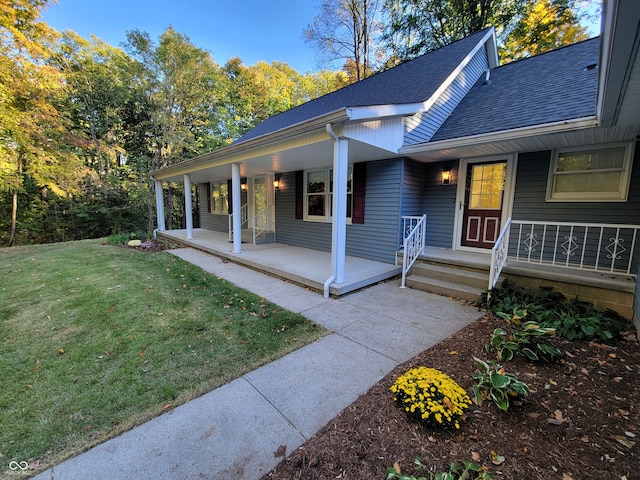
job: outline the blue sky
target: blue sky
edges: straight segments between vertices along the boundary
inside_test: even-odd
[[[88,39],[92,33],[111,45],[118,46],[125,40],[125,31],[136,29],[147,32],[154,40],[171,24],[176,31],[189,37],[195,46],[209,51],[220,66],[233,56],[240,57],[245,65],[251,65],[261,60],[270,62],[277,60],[287,63],[301,73],[317,71],[314,50],[302,40],[303,30],[317,12],[318,1],[310,0],[58,0],[57,4],[51,3],[41,18],[58,31],[71,30]]]

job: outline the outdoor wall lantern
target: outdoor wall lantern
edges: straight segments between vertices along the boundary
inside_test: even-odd
[[[273,185],[275,190],[278,191],[280,190],[280,175],[278,174],[277,173],[274,177]]]
[[[442,185],[450,185],[451,183],[451,170],[449,169],[443,169],[442,172],[442,177],[441,182],[442,180]]]
[[[247,191],[247,183],[241,183],[240,188],[241,186],[241,191]]]

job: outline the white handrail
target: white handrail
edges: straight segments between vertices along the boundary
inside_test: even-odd
[[[247,204],[243,204],[240,209],[240,215],[241,219],[240,224],[245,225],[248,220],[248,211]],[[229,241],[233,241],[233,218],[234,214],[232,213],[228,215],[229,225],[228,230],[229,232]]]
[[[505,223],[497,240],[491,250],[491,259],[489,281],[488,290],[493,289],[496,285],[502,271],[507,262],[509,238],[511,222],[512,222],[510,217]]]
[[[275,207],[271,205],[255,215],[252,220],[253,238],[253,244],[256,245],[256,239],[261,234],[265,232],[273,232],[274,230],[272,222],[273,215],[271,213]],[[263,227],[259,227],[262,223]],[[264,222],[260,222],[261,219]]]
[[[416,260],[423,252],[425,247],[426,233],[426,221],[427,215],[425,214],[421,217],[403,217],[403,260],[401,288],[406,288],[406,275]]]

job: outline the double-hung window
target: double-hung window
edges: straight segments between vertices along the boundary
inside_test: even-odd
[[[305,202],[305,220],[326,222],[331,221],[333,214],[332,210],[333,206],[333,169],[329,168],[323,169],[305,171],[305,190],[304,194]],[[352,182],[353,172],[352,167],[349,166],[347,182],[347,219],[350,219],[352,215],[353,201]]]
[[[222,214],[228,214],[228,187],[227,182],[215,182],[210,184],[211,198],[211,213]]]
[[[547,201],[582,202],[627,201],[632,155],[632,144],[614,144],[604,146],[592,146],[587,148],[573,149],[564,149],[554,152],[550,166],[546,197]]]

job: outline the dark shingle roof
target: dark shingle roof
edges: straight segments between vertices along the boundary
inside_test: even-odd
[[[503,66],[492,70],[489,85],[484,85],[484,76],[477,82],[432,138],[430,142],[482,134],[591,116],[596,114],[596,101],[598,69],[593,67],[599,61],[599,37]]]
[[[475,34],[395,67],[286,111],[268,118],[233,143],[238,143],[270,133],[337,110],[341,108],[381,105],[418,103],[427,100],[437,89],[488,31],[486,29]]]

